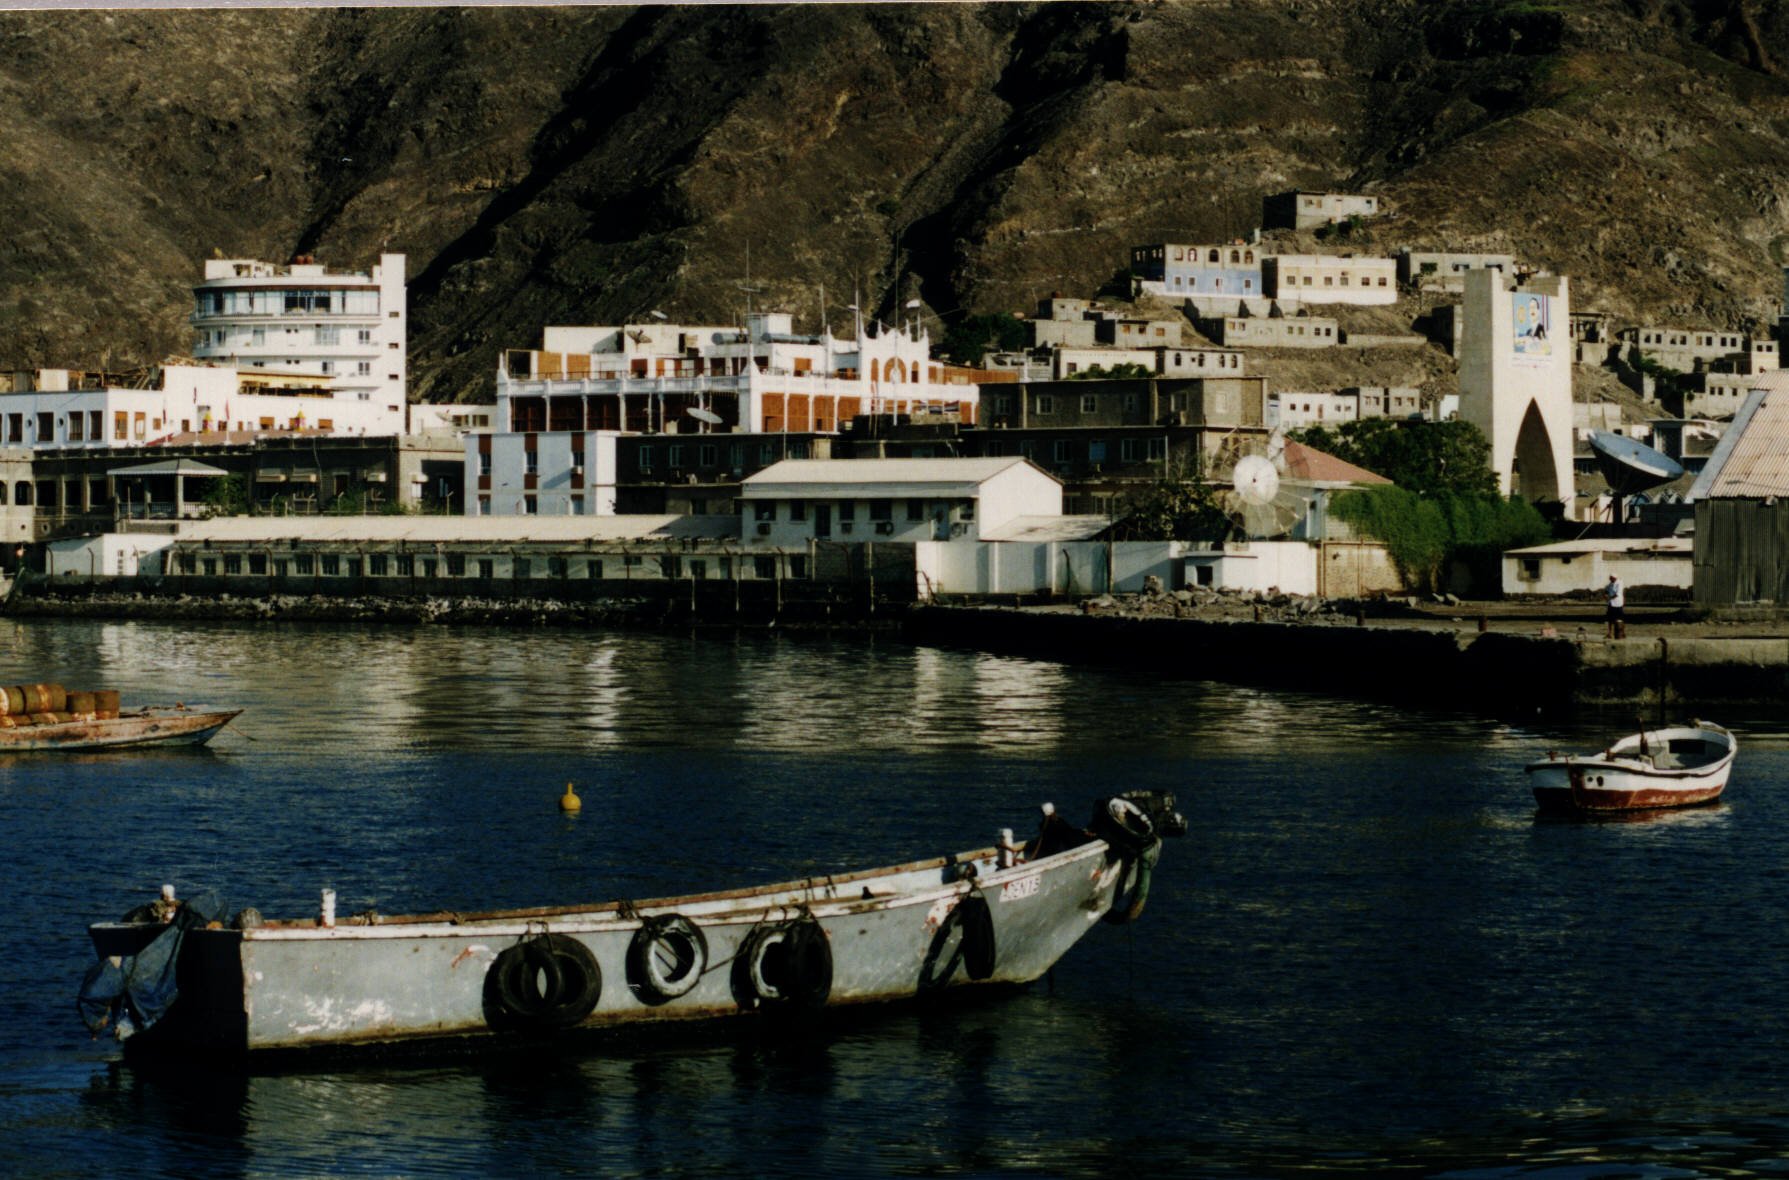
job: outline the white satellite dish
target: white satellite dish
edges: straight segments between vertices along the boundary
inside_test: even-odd
[[[692,407],[685,410],[687,415],[700,421],[711,424],[718,424],[722,422],[722,418],[717,414],[705,409]]]
[[[1263,454],[1247,454],[1238,459],[1232,473],[1233,486],[1244,502],[1253,505],[1264,505],[1272,502],[1279,489],[1279,475],[1272,461]]]

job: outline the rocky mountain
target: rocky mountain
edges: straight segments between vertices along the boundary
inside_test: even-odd
[[[1022,310],[1052,290],[1089,295],[1123,266],[1131,243],[1237,237],[1258,223],[1262,195],[1300,186],[1375,191],[1390,207],[1363,247],[1499,249],[1573,276],[1575,305],[1684,323],[1760,328],[1775,321],[1789,222],[1789,6],[1779,0],[1184,0],[1153,3],[28,11],[0,15],[0,364],[123,368],[187,349],[191,287],[206,256],[315,257],[334,268],[365,268],[382,248],[409,254],[415,389],[433,400],[489,398],[499,349],[536,346],[543,324],[612,321],[658,309],[686,321],[732,321],[749,299],[817,325],[823,292],[839,325],[856,289],[885,314],[916,295],[943,321],[970,311]]]

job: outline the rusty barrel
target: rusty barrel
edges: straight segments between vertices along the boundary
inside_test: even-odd
[[[91,714],[97,711],[96,693],[89,691],[69,691],[67,695],[67,711],[73,714]]]
[[[100,689],[93,692],[95,710],[103,715],[109,713],[110,717],[116,718],[120,707],[120,693],[116,690]]]

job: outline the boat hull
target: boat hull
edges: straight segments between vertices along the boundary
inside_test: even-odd
[[[14,752],[82,750],[147,746],[202,745],[239,714],[240,710],[171,707],[146,709],[111,719],[71,721],[0,729],[0,754]]]
[[[770,933],[817,925],[826,949],[825,1006],[869,1004],[978,984],[1020,984],[1041,976],[1108,912],[1135,857],[1121,857],[1098,839],[1053,855],[1002,869],[995,848],[938,860],[756,889],[626,905],[376,920],[376,924],[276,923],[242,930],[196,928],[187,932],[177,960],[180,1001],[129,1046],[230,1054],[516,1036],[554,1031],[505,1007],[505,962],[530,944],[559,947],[559,968],[566,970],[572,948],[549,940],[572,939],[595,966],[600,983],[592,1009],[561,1028],[618,1028],[752,1015],[805,1006],[760,993],[771,963],[759,943]],[[698,928],[707,949],[686,993],[667,997],[644,977],[639,947],[645,925],[676,913]],[[90,929],[101,956],[130,954],[158,928],[107,922]],[[523,987],[548,987],[529,965]],[[985,926],[972,921],[985,903]]]
[[[1738,745],[1726,730],[1701,722],[1695,726],[1646,731],[1646,743],[1638,734],[1616,743],[1598,757],[1551,757],[1525,766],[1536,801],[1542,810],[1557,812],[1616,812],[1699,806],[1717,802],[1726,788]],[[1673,751],[1697,750],[1691,765],[1681,765]]]

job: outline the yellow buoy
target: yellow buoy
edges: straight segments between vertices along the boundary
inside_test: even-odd
[[[560,809],[565,812],[577,812],[581,810],[581,800],[573,791],[573,784],[568,781],[564,792],[559,801]]]

